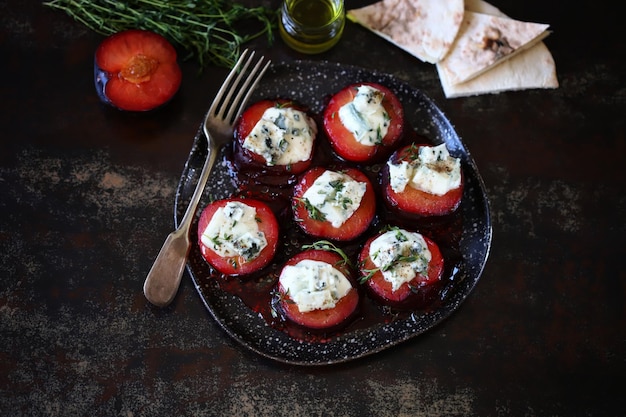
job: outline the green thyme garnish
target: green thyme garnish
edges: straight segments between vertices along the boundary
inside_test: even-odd
[[[289,101],[285,102],[282,103],[277,101],[278,102],[275,102],[274,106],[279,109],[290,107],[291,107],[294,105],[293,101]]]
[[[331,242],[327,240],[320,240],[308,245],[303,245],[302,249],[310,249],[331,251],[336,253],[342,257],[341,264],[347,265],[351,267],[352,263],[346,253],[340,248]]]
[[[326,216],[316,207],[312,204],[311,204],[309,200],[305,198],[297,198],[296,201],[302,204],[303,204],[309,215],[309,216],[312,220],[321,221],[326,221]]]
[[[106,36],[128,29],[144,29],[160,34],[186,53],[183,59],[196,58],[202,68],[208,63],[231,68],[239,57],[242,44],[265,34],[271,43],[277,19],[275,10],[266,6],[250,7],[227,0],[52,0],[42,3],[46,6],[61,10],[93,31]]]
[[[411,162],[412,162],[418,159],[419,159],[419,146],[413,143],[406,149],[405,154],[410,163]]]
[[[222,244],[221,240],[220,239],[219,235],[217,235],[215,236],[210,238],[210,239],[213,243],[216,248],[219,248]]]
[[[373,277],[376,273],[380,271],[380,268],[369,269],[365,269],[361,268],[362,273],[364,271],[366,275],[362,275],[359,279],[359,283],[362,284],[366,283],[367,281]]]
[[[342,179],[335,179],[337,180],[333,180],[328,183],[335,192],[341,192],[345,186],[345,185]]]
[[[348,206],[352,204],[352,199],[345,197],[341,199],[340,203],[343,209],[346,210],[347,210]]]
[[[381,267],[370,269],[366,269],[362,267],[360,270],[366,274],[362,275],[359,279],[359,283],[363,284],[373,277],[377,272],[386,272],[392,269],[399,263],[411,263],[423,257],[416,255],[400,255],[387,264]],[[372,257],[373,258],[377,257],[375,253]]]

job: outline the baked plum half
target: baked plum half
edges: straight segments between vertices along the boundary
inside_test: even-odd
[[[412,308],[428,297],[428,290],[441,281],[444,268],[444,260],[437,243],[417,232],[399,228],[392,228],[389,230],[380,232],[367,240],[359,254],[359,282],[363,283],[371,297],[383,304],[399,308]]]
[[[314,330],[334,330],[348,323],[350,319],[358,310],[360,296],[350,266],[341,255],[331,250],[315,249],[307,249],[295,255],[287,261],[281,271],[277,285],[279,306],[288,320],[300,326]]]
[[[304,173],[300,180],[294,187],[292,202],[292,208],[294,220],[303,231],[311,236],[339,241],[348,241],[356,238],[367,230],[376,214],[376,197],[372,184],[364,173],[355,168],[345,168],[341,170],[333,170],[322,167],[314,167]]]
[[[429,216],[441,216],[454,212],[460,204],[463,196],[464,180],[460,159],[451,157],[444,143],[436,146],[424,144],[411,144],[399,149],[391,155],[386,165],[382,170],[382,177],[381,182],[386,203],[389,208],[401,213],[424,217]]]
[[[202,256],[208,263],[221,273],[234,276],[247,275],[260,270],[271,262],[275,254],[280,234],[278,222],[271,208],[263,202],[255,199],[245,198],[229,198],[212,202],[205,207],[200,216],[198,226],[198,242]]]
[[[356,162],[371,162],[388,155],[395,144],[402,138],[404,130],[404,111],[401,103],[397,96],[385,86],[375,83],[357,83],[345,87],[331,97],[323,112],[323,124],[326,134],[333,149],[337,155],[346,160]]]
[[[262,170],[270,174],[299,174],[309,168],[312,162],[318,129],[316,123],[304,107],[290,100],[283,99],[267,100],[258,101],[247,107],[238,120],[235,128],[236,150],[237,163],[243,167]]]

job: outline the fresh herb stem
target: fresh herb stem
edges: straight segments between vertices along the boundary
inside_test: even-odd
[[[352,263],[349,258],[343,250],[331,242],[327,240],[320,240],[308,245],[304,245],[302,249],[310,249],[331,251],[336,253],[342,257],[342,263],[352,268]]]
[[[276,25],[276,11],[263,6],[249,7],[226,0],[132,0],[128,1],[116,0],[51,0],[43,3],[46,6],[64,11],[70,16],[93,31],[106,36],[128,29],[140,29],[149,30],[162,35],[187,54],[183,59],[196,58],[203,69],[209,63],[228,68],[232,67],[238,58],[243,44],[265,34],[269,41],[273,41],[273,30]],[[257,22],[261,27],[250,29],[250,20]]]

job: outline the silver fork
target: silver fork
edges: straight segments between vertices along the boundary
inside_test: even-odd
[[[200,177],[183,218],[178,228],[169,234],[148,274],[143,287],[145,296],[152,304],[162,307],[167,306],[173,299],[177,292],[190,249],[189,229],[196,212],[197,207],[220,148],[232,138],[234,122],[241,113],[256,86],[269,66],[269,59],[263,65],[264,57],[260,57],[256,64],[250,68],[254,61],[254,52],[249,53],[245,49],[227,77],[214,99],[205,117],[202,128],[208,143],[208,153]]]

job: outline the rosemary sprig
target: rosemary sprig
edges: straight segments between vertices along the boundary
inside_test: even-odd
[[[128,29],[139,29],[150,30],[163,36],[187,54],[182,59],[196,58],[202,69],[208,63],[231,68],[239,57],[242,44],[265,34],[271,43],[276,22],[276,11],[263,6],[249,7],[226,0],[51,0],[43,3],[46,6],[61,10],[92,30],[106,36]],[[260,24],[260,28],[242,30],[250,27],[249,20],[256,21]]]

